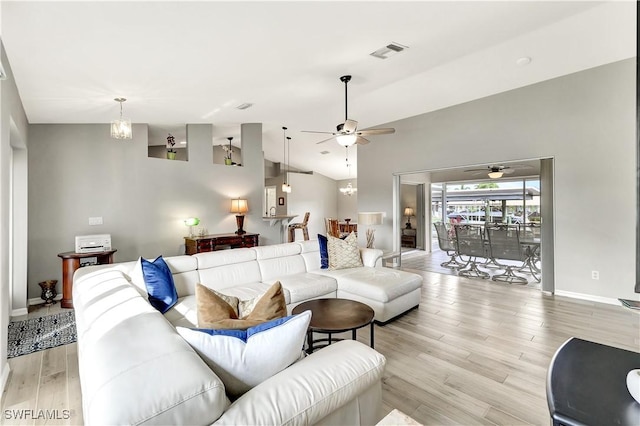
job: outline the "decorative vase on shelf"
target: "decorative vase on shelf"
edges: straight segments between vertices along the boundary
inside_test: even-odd
[[[40,282],[39,285],[42,289],[41,297],[46,303],[46,305],[50,305],[55,304],[54,299],[57,295],[56,288],[57,280],[45,280],[47,281]]]
[[[167,159],[174,160],[176,159],[176,152],[167,152]]]
[[[232,164],[232,159],[230,158],[225,158],[225,165],[232,165],[233,163]]]

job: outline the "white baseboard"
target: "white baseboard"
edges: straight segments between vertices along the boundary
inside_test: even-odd
[[[619,299],[614,298],[610,298],[585,294],[566,291],[560,290],[556,290],[555,293],[556,295],[579,299],[608,304],[613,305],[620,305]]]
[[[16,309],[12,310],[11,315],[11,317],[14,317],[26,315],[28,314],[28,309],[26,308],[18,308],[20,309]]]
[[[45,301],[41,298],[30,298],[32,299],[28,299],[28,306],[38,305],[39,304],[43,304],[44,302]],[[59,301],[62,299],[62,295],[60,294],[58,294],[54,299],[54,300]]]
[[[0,394],[3,394],[6,384],[7,383],[10,371],[10,367],[7,361],[5,364],[2,369],[2,374],[0,377]]]

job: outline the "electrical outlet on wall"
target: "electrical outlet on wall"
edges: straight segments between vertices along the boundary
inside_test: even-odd
[[[594,280],[599,280],[599,271],[594,271],[596,270],[592,271],[591,272],[591,278]]]

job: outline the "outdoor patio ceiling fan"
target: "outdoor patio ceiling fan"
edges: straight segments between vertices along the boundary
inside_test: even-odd
[[[348,97],[347,86],[352,77],[351,75],[346,75],[339,78],[345,84],[345,121],[337,125],[335,132],[311,131],[302,131],[308,133],[313,133],[332,134],[331,138],[316,143],[319,144],[335,139],[340,145],[347,147],[351,146],[354,144],[367,144],[371,142],[362,136],[373,135],[391,134],[395,132],[394,128],[365,129],[361,130],[357,129],[358,122],[354,120],[349,120],[348,115],[347,103]]]
[[[492,179],[496,179],[501,178],[505,174],[510,174],[514,173],[516,169],[522,169],[533,168],[529,165],[515,165],[511,166],[495,165],[491,165],[483,168],[464,170],[465,173],[468,172],[474,175],[479,175],[483,173],[487,173],[488,177]]]

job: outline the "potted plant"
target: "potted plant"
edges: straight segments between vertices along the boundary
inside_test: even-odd
[[[227,139],[229,140],[229,144],[228,146],[224,145],[220,145],[225,152],[225,160],[224,158],[225,165],[232,165],[234,164],[232,160],[232,152],[233,154],[231,142],[233,138],[234,137],[228,137]]]
[[[177,151],[173,148],[175,144],[175,137],[169,133],[167,139],[167,158],[171,160],[175,160]]]

